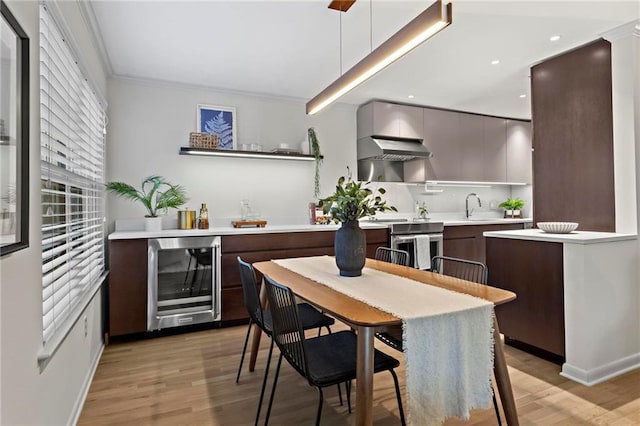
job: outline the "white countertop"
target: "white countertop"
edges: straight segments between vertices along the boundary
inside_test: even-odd
[[[528,223],[533,223],[531,218],[516,219],[498,218],[483,218],[481,219],[456,219],[450,220],[444,219],[443,221],[445,226],[477,225],[509,224]]]
[[[577,244],[592,244],[637,239],[637,234],[629,234],[602,232],[584,231],[574,231],[568,234],[557,234],[547,233],[539,229],[526,229],[522,230],[496,231],[484,232],[483,235],[487,237],[550,242],[555,242]]]
[[[268,225],[264,228],[254,227],[234,228],[230,226],[226,227],[213,227],[205,230],[197,229],[188,230],[174,229],[164,229],[158,232],[148,232],[143,230],[117,231],[109,235],[109,240],[132,239],[155,238],[185,237],[202,236],[216,236],[231,235],[254,234],[295,232],[322,231],[336,231],[340,226],[336,224],[320,225]],[[362,229],[383,229],[388,228],[388,223],[361,223]]]
[[[339,224],[317,225],[306,224],[288,225],[271,225],[267,224],[264,228],[255,227],[235,228],[231,226],[222,226],[212,227],[206,230],[194,229],[190,230],[170,229],[164,229],[158,232],[147,232],[142,229],[134,230],[121,230],[114,232],[109,235],[109,240],[160,238],[206,236],[240,235],[245,234],[281,233],[290,232],[329,231],[334,231],[339,228]],[[455,218],[457,219],[447,220],[432,219],[432,222],[443,222],[445,226],[478,225],[508,224],[519,223],[531,223],[532,219],[513,219],[493,218],[475,219],[469,220]],[[380,222],[361,220],[359,225],[364,229],[383,229],[389,227],[390,222]]]

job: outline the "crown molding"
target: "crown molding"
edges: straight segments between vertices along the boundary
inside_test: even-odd
[[[138,84],[151,87],[158,87],[180,89],[198,91],[208,91],[263,99],[268,100],[273,100],[292,103],[305,104],[308,99],[298,97],[270,94],[264,93],[235,90],[192,83],[179,82],[170,80],[152,79],[143,77],[117,74],[111,74],[110,79]],[[337,102],[336,105],[352,108],[358,105],[344,102]]]
[[[99,54],[102,59],[104,65],[105,65],[108,76],[112,76],[114,73],[112,63],[104,42],[100,28],[96,18],[94,9],[91,1],[78,1],[80,11],[88,26],[92,30],[93,38],[93,43],[97,49]]]
[[[612,42],[631,36],[640,37],[640,19],[632,21],[617,27],[601,34],[602,38],[610,42]]]

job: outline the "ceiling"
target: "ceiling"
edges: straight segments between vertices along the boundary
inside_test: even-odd
[[[88,9],[110,71],[114,76],[182,83],[218,89],[309,100],[432,3],[432,0],[410,1],[358,0],[346,14],[327,8],[330,0],[192,1],[93,1]],[[454,0],[452,25],[342,98],[340,102],[359,105],[373,98],[509,117],[530,118],[529,68],[537,62],[597,38],[604,32],[640,18],[640,2],[636,0],[620,1],[504,1]],[[561,35],[560,41],[550,42],[551,35]],[[501,60],[498,65],[490,64],[493,59]]]

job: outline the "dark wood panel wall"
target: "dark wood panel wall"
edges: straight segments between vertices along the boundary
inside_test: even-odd
[[[615,232],[615,208],[612,105],[611,50],[610,42],[600,40],[544,61],[531,69],[533,140],[533,177],[534,223],[548,221],[571,221],[580,223],[579,230],[604,231]]]

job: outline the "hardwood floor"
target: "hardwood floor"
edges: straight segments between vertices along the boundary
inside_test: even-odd
[[[249,373],[245,364],[239,384],[234,383],[246,327],[242,326],[176,335],[132,342],[112,343],[105,348],[77,425],[249,425],[253,423],[268,350],[268,339],[263,339],[255,373]],[[508,346],[505,350],[521,425],[640,425],[640,371],[635,371],[593,387],[585,387],[559,376],[560,367]],[[269,424],[276,425],[314,424],[318,393],[284,361]],[[375,425],[400,425],[391,376],[387,373],[375,374],[374,405]],[[346,404],[340,407],[336,388],[326,389],[322,425],[353,425],[355,414],[348,415]],[[450,419],[444,425],[496,425],[495,413],[490,409],[473,411],[469,420]],[[403,361],[402,355],[376,342],[377,347]],[[404,392],[404,370],[402,365],[398,374]],[[272,359],[277,362],[277,348]],[[262,419],[266,410],[265,402]]]

